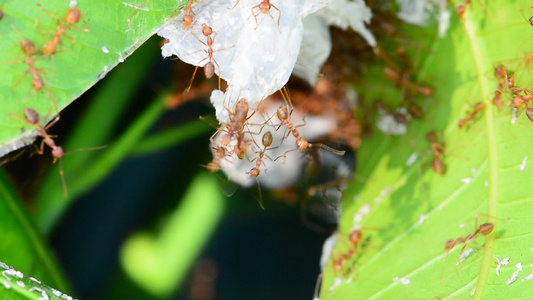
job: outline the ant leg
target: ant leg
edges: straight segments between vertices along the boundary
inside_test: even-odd
[[[260,13],[256,14],[255,15],[254,10],[255,8],[259,9],[260,5],[261,4],[257,5],[251,8],[252,13],[256,22],[256,27],[253,29],[255,30],[258,28],[258,24],[257,17],[259,14]]]
[[[207,59],[208,58],[205,58],[201,60],[195,68],[195,71],[194,71],[191,79],[189,85],[185,91],[188,92],[189,92],[192,86],[194,78],[198,68],[198,65],[202,63],[203,61]]]
[[[12,88],[13,91],[16,87],[18,87],[18,86],[27,75],[30,71],[29,68],[23,75]]]
[[[218,68],[218,88],[220,91],[221,87],[221,79],[220,70],[221,70],[219,65],[215,59],[213,57],[213,60],[217,66]]]
[[[62,159],[60,159],[60,176],[62,181],[63,189],[63,194],[65,198],[68,198],[68,191],[66,182],[64,174],[63,165]]]
[[[89,32],[90,30],[89,25],[85,20],[83,17],[87,12],[84,12],[80,17],[85,26],[86,27],[81,28],[72,26],[69,26],[65,27],[69,29],[69,30],[85,32]]]
[[[53,18],[57,20],[57,24],[58,26],[61,20],[60,18],[44,8],[38,3],[37,2],[37,7]]]
[[[39,155],[43,155],[44,153],[44,146],[45,142],[44,137],[41,142],[40,147],[39,146],[36,150]]]
[[[72,45],[71,47],[73,48],[77,42],[77,40],[70,36],[65,32],[64,34],[63,32],[63,36],[64,36],[71,40],[72,41]]]
[[[59,114],[58,114],[55,119],[48,124],[44,129],[45,130],[47,130],[60,120],[60,118]]]
[[[235,8],[240,1],[241,0],[238,0],[233,7],[229,8],[226,8],[230,10],[231,10]]]
[[[281,34],[280,28],[280,24],[281,12],[275,5],[271,4],[270,5],[270,6],[278,11],[278,20],[277,22],[278,26],[278,30],[280,33]],[[272,14],[269,13],[272,18],[273,18]]]

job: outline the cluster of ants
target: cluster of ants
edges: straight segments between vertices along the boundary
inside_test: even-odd
[[[345,151],[340,151],[330,148],[323,144],[311,143],[304,137],[302,137],[297,128],[304,125],[295,125],[291,119],[293,108],[287,90],[283,89],[279,91],[285,101],[285,105],[280,105],[276,111],[275,116],[279,121],[279,123],[273,122],[274,115],[265,118],[264,124],[253,124],[248,122],[253,115],[262,111],[256,110],[249,114],[249,107],[246,99],[241,98],[237,101],[233,111],[229,110],[230,116],[229,121],[222,125],[214,135],[221,135],[219,142],[211,138],[212,148],[215,152],[215,156],[212,162],[207,165],[208,170],[215,172],[219,171],[221,161],[226,158],[230,159],[234,153],[240,161],[246,158],[253,162],[255,161],[255,166],[247,173],[256,178],[260,173],[260,167],[268,150],[280,147],[271,147],[273,142],[273,135],[271,131],[267,131],[262,134],[261,139],[262,148],[252,136],[259,135],[267,125],[277,132],[283,125],[288,130],[283,134],[280,146],[286,137],[292,134],[296,139],[295,146],[302,152],[314,147],[320,147],[338,155],[343,155]],[[246,129],[251,125],[261,125],[259,132],[253,132]],[[257,156],[251,160],[247,157],[249,149],[256,152]],[[286,154],[283,154],[271,160],[275,161]],[[246,138],[248,133],[251,138]]]
[[[255,162],[255,166],[246,173],[253,177],[257,177],[261,173],[260,168],[267,155],[267,151],[278,147],[272,146],[274,140],[273,131],[277,131],[284,125],[287,133],[283,133],[282,141],[291,134],[296,138],[296,148],[304,152],[311,148],[321,147],[336,154],[343,155],[344,151],[338,151],[321,144],[310,143],[305,137],[301,136],[298,127],[304,125],[295,125],[292,119],[293,107],[288,92],[284,89],[279,91],[285,101],[285,105],[280,105],[275,114],[264,118],[264,124],[253,124],[250,120],[254,114],[261,114],[261,105],[266,99],[262,100],[256,109],[251,110],[247,99],[239,97],[232,108],[225,107],[229,115],[228,121],[223,123],[211,139],[211,147],[214,152],[214,159],[206,166],[209,171],[214,172],[221,170],[221,162],[225,159],[231,160],[234,155],[240,160],[247,159],[251,162]],[[203,68],[205,77],[208,79],[215,75],[216,68],[221,69],[212,54],[225,49],[213,50],[213,46],[215,42],[216,32],[207,24],[201,24],[201,33],[200,38],[191,32],[201,44],[206,47],[207,56],[197,64],[186,92],[190,91],[198,67],[203,61],[207,60]],[[277,10],[278,14],[277,20],[278,30],[281,16],[281,11],[268,0],[264,0],[251,8],[251,15],[256,19],[256,27],[259,14],[267,14],[274,19],[271,13],[272,9]],[[178,9],[176,12],[186,9],[182,19],[184,28],[192,27],[198,20],[192,8],[193,0],[188,0],[187,5]],[[175,97],[167,104],[173,107],[193,98],[186,93],[182,96]],[[260,126],[259,132],[252,132],[249,128],[256,125]],[[255,142],[254,136],[260,136],[261,142]],[[257,155],[253,158],[248,157],[250,151]],[[282,155],[275,158],[269,158],[274,161],[286,155]],[[235,5],[227,9],[233,9],[239,4],[240,0]],[[272,131],[264,129],[267,125]],[[358,141],[352,143],[358,146]],[[219,90],[220,88],[220,75],[219,77]]]
[[[215,41],[216,33],[208,24],[201,24],[201,32],[204,37],[206,37],[206,41],[201,40],[197,35],[191,32],[195,38],[207,48],[206,52],[208,56],[202,60],[198,62],[192,77],[187,91],[190,90],[198,67],[203,61],[207,60],[207,62],[204,66],[204,74],[207,79],[210,79],[215,73],[215,63],[220,71],[220,67],[212,55],[216,52],[224,50],[224,49],[213,50],[212,47]],[[272,9],[278,10],[278,18],[277,22],[279,31],[279,24],[281,16],[281,12],[275,5],[271,4],[269,0],[262,0],[259,4],[251,8],[251,12],[256,22],[256,29],[258,25],[257,17],[261,14],[267,14],[272,17],[271,10]],[[182,18],[184,28],[192,27],[198,20],[198,18],[195,19],[196,15],[192,9],[193,0],[187,0],[187,5],[178,8],[171,17],[184,8],[185,8],[185,13]],[[239,4],[240,0],[238,0],[233,7],[227,9],[233,9]],[[220,75],[218,87],[220,88]]]
[[[84,21],[86,28],[73,27],[82,20],[83,15],[79,9],[75,7],[76,3],[71,1],[71,6],[62,19],[45,9],[38,3],[37,7],[56,20],[56,31],[51,33],[52,37],[48,38],[44,32],[37,26],[38,30],[44,41],[43,47],[36,49],[34,42],[29,39],[23,37],[13,24],[11,27],[20,39],[20,46],[24,56],[24,60],[11,62],[7,62],[7,64],[24,63],[29,67],[21,78],[15,85],[16,88],[28,73],[32,78],[32,90],[31,94],[41,91],[45,85],[41,75],[44,71],[36,67],[36,61],[48,57],[50,58],[58,52],[58,45],[63,45],[62,38],[65,37],[71,40],[75,45],[76,41],[68,35],[67,30],[89,31],[88,24]],[[11,116],[29,125],[39,132],[37,135],[42,137],[42,141],[40,146],[37,150],[37,154],[43,154],[45,144],[51,148],[55,163],[58,159],[61,160],[65,153],[62,147],[56,144],[52,136],[46,131],[59,120],[59,115],[46,126],[41,124],[38,112],[32,108],[26,107],[24,110],[24,119],[17,116]],[[66,196],[66,185],[62,169],[60,172],[64,190]],[[4,18],[5,13],[0,13],[0,20]],[[38,26],[38,18],[36,23]]]
[[[520,110],[519,114],[524,111],[529,119],[533,122],[533,107],[528,106],[530,105],[529,101],[533,100],[533,92],[529,89],[515,85],[514,74],[509,72],[507,68],[501,64],[494,68],[494,75],[498,81],[498,86],[493,99],[493,104],[499,108],[505,104],[501,97],[504,90],[506,88],[512,92],[513,98],[511,102],[511,106],[516,109]]]

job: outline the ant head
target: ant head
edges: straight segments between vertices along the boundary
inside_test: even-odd
[[[502,79],[506,77],[507,71],[506,67],[501,64],[500,64],[495,68],[494,72],[494,76],[498,79]]]
[[[190,15],[187,14],[183,16],[183,23],[184,27],[190,26],[193,21],[193,17],[194,16]]]
[[[264,1],[259,4],[259,8],[262,14],[266,14],[270,12],[271,4],[270,5],[269,1]]]
[[[35,49],[34,43],[31,41],[27,39],[22,39],[21,42],[21,47],[24,53],[29,55],[33,53]]]
[[[479,226],[479,232],[485,235],[486,235],[490,234],[493,230],[494,226],[492,223],[485,223]]]
[[[259,168],[255,167],[250,170],[250,175],[256,177],[260,174],[260,172]]]
[[[352,232],[349,236],[350,242],[354,243],[352,244],[359,243],[361,241],[362,235],[360,230],[358,229],[357,229],[353,231]]]
[[[56,159],[54,160],[61,159],[64,155],[64,151],[62,147],[60,146],[56,146],[52,151],[52,156]]]
[[[211,35],[213,31],[211,27],[204,23],[204,24],[201,25],[202,30],[202,34],[205,36],[209,36]]]
[[[445,251],[449,252],[455,245],[455,241],[453,240],[448,240],[445,244]]]
[[[39,115],[34,109],[30,108],[25,108],[24,111],[24,115],[27,121],[32,124],[37,124],[39,121]]]
[[[462,4],[457,7],[456,12],[460,19],[461,18],[462,18],[466,10],[466,6],[463,4]]]
[[[65,20],[67,24],[73,25],[79,22],[79,21],[81,17],[81,11],[77,8],[71,8],[67,13],[65,16]]]
[[[434,132],[428,132],[426,136],[427,140],[431,143],[436,143],[437,141],[436,133]]]
[[[334,261],[333,265],[334,271],[338,273],[342,273],[343,271],[343,264],[344,260],[339,259],[339,260]]]

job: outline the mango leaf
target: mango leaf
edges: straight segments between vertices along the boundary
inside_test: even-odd
[[[44,82],[43,89],[37,91],[32,88],[33,75],[28,74],[30,67],[20,45],[22,40],[28,39],[34,43],[36,51],[41,50],[46,41],[50,41],[57,30],[58,18],[63,25],[63,18],[69,9],[68,1],[54,0],[44,1],[38,6],[36,0],[22,0],[20,1],[6,1],[2,8],[4,16],[0,23],[0,47],[2,54],[0,65],[0,105],[2,109],[0,116],[0,156],[30,143],[37,132],[24,120],[23,111],[25,107],[31,107],[39,113],[41,118],[40,123],[45,123],[104,76],[114,67],[125,59],[155,32],[185,1],[166,0],[158,1],[121,1],[117,0],[105,1],[79,1],[76,6],[82,12],[82,18],[77,24],[69,26],[61,39],[62,43],[57,45],[57,53],[46,56],[39,52],[32,55],[37,76]],[[72,6],[77,1],[71,1]]]
[[[0,248],[0,271],[2,271],[0,290],[1,298],[18,299],[37,299],[42,295],[37,293],[31,298],[32,291],[38,292],[38,289],[52,291],[51,289],[40,284],[41,281],[64,292],[69,292],[69,287],[56,261],[50,254],[49,250],[42,237],[29,217],[20,200],[12,188],[3,171],[0,171],[0,229],[0,238],[2,242]],[[33,286],[38,288],[30,291]],[[8,265],[14,268],[9,268]]]
[[[514,74],[515,86],[530,87],[533,80],[533,28],[520,13],[532,13],[524,1],[485,1],[483,7],[475,0],[469,4],[462,20],[453,12],[450,30],[443,39],[437,38],[432,28],[425,30],[424,39],[431,42],[427,48],[420,46],[414,57],[417,62],[417,78],[434,86],[437,92],[423,103],[425,114],[423,121],[412,121],[405,136],[387,136],[375,130],[371,139],[365,141],[358,155],[358,173],[344,197],[338,241],[324,273],[320,299],[429,299],[456,298],[494,299],[527,297],[533,293],[532,275],[533,253],[533,223],[529,221],[533,212],[532,157],[533,124],[523,112],[513,123],[512,92],[507,86],[502,89],[505,105],[499,108],[491,103],[499,84],[494,75],[494,68],[499,64],[505,65]],[[366,76],[365,97],[371,99],[377,97],[386,102],[391,83],[386,81],[380,70],[373,70]],[[429,131],[435,131],[444,144],[444,174],[438,174],[430,167],[434,157],[426,136]],[[465,247],[461,240],[447,254],[444,243],[474,234],[478,226],[486,222],[494,224],[491,234],[470,236]],[[460,129],[457,122],[466,117],[476,102],[483,102],[486,108]],[[347,239],[356,226],[361,226],[362,239],[357,248]],[[343,262],[341,272],[333,270],[333,262],[342,262],[342,254],[350,254],[349,250],[356,251]],[[415,153],[419,154],[416,163],[409,159]],[[419,46],[421,40],[414,38]]]

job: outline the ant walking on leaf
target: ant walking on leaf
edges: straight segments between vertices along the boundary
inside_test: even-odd
[[[73,30],[85,32],[89,32],[89,27],[87,23],[83,18],[86,12],[82,14],[80,10],[74,6],[77,4],[74,2],[69,9],[62,20],[57,16],[43,8],[40,4],[36,5],[47,14],[56,20],[56,24],[57,28],[53,35],[52,40],[46,42],[41,50],[44,55],[52,55],[57,53],[57,45],[60,44],[62,45],[62,36],[66,37],[72,41],[72,48],[78,42],[66,33],[66,30]],[[85,28],[74,27],[73,25],[77,24],[81,20],[85,23]],[[45,40],[44,35],[39,28],[39,31]],[[38,18],[36,21],[36,26],[38,23]]]
[[[459,237],[455,239],[451,239],[445,242],[444,249],[446,255],[443,260],[442,267],[441,284],[443,284],[444,266],[447,257],[451,250],[457,245],[464,244],[459,254],[462,255],[467,245],[467,242],[475,240],[479,235],[487,236],[493,232],[494,228],[494,224],[490,222],[484,223],[477,227],[479,214],[476,217],[475,226],[476,230],[472,233],[463,237]],[[497,218],[497,219],[507,221],[509,218],[504,219]],[[460,262],[456,263],[459,267]]]

